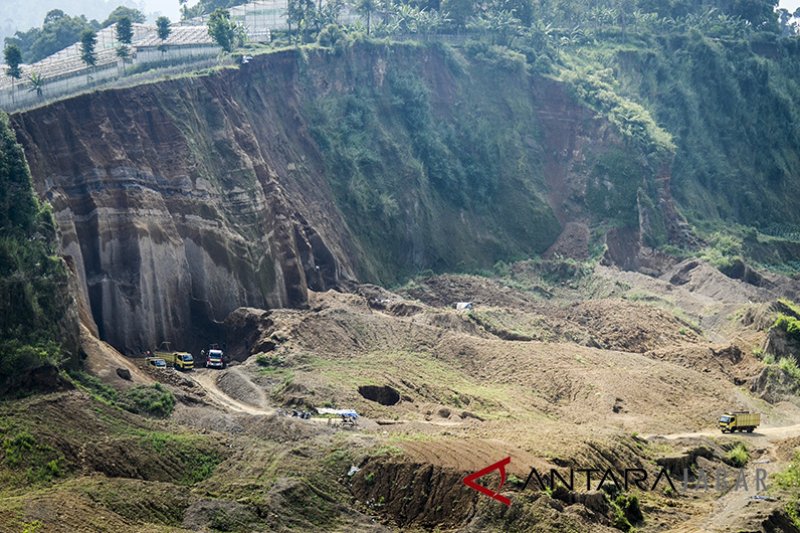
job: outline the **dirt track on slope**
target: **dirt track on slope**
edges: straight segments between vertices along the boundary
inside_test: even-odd
[[[800,436],[800,424],[775,427],[760,427],[751,434],[745,433],[732,434],[731,436],[736,435],[748,440],[764,438],[769,442],[774,442],[798,436]],[[697,432],[678,433],[659,436],[668,439],[692,438],[697,437],[717,437],[723,434],[718,429],[701,431]]]
[[[253,415],[272,415],[276,410],[266,407],[256,407],[234,399],[219,388],[217,381],[221,376],[222,372],[230,372],[241,373],[236,368],[223,371],[218,371],[206,369],[195,369],[192,373],[187,375],[202,387],[214,402],[215,402],[225,409],[239,413],[243,413]],[[264,404],[266,404],[266,397],[261,389],[264,400]]]

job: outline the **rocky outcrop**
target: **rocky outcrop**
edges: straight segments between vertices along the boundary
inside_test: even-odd
[[[61,233],[62,251],[78,276],[77,294],[84,322],[115,347],[132,354],[164,342],[194,350],[224,337],[220,323],[236,308],[306,307],[308,291],[352,286],[353,280],[392,283],[418,271],[486,268],[499,261],[545,252],[569,221],[592,224],[620,205],[603,202],[608,189],[625,207],[634,247],[638,246],[636,195],[628,199],[625,187],[608,181],[626,146],[610,124],[576,102],[567,88],[555,81],[474,61],[467,67],[439,47],[361,45],[340,54],[289,51],[262,56],[237,69],[84,95],[11,117],[27,156],[38,193],[52,204]],[[642,165],[630,168],[645,189],[652,176]],[[659,169],[660,184],[669,181]]]
[[[772,404],[780,402],[798,395],[800,392],[800,382],[784,370],[775,365],[767,365],[753,381],[751,385],[751,391],[760,398]]]
[[[269,115],[268,106],[250,107],[225,88],[224,78],[210,78],[197,82],[170,83],[124,91],[88,95],[15,117],[15,123],[26,151],[39,193],[52,203],[62,238],[62,251],[76,267],[82,299],[87,302],[101,338],[129,353],[152,347],[165,340],[187,348],[213,339],[216,324],[241,305],[264,308],[306,305],[308,287],[323,290],[336,285],[340,278],[354,276],[345,246],[346,235],[332,229],[342,225],[323,182],[313,184],[283,180],[304,147],[286,140],[287,121]]]

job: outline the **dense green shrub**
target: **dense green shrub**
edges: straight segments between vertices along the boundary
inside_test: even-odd
[[[727,452],[726,457],[729,463],[735,467],[742,467],[746,465],[750,457],[749,453],[746,447],[743,443],[739,442],[732,449]]]
[[[286,360],[281,356],[274,354],[261,353],[256,356],[256,362],[259,366],[269,368],[282,367],[287,365]]]
[[[156,384],[151,386],[138,385],[123,392],[119,395],[118,401],[119,405],[125,409],[134,413],[147,415],[161,418],[165,418],[171,415],[175,405],[175,399],[174,395],[160,384]]]
[[[781,313],[780,313],[776,319],[772,327],[783,331],[791,338],[800,341],[800,319]]]
[[[800,382],[800,368],[797,362],[794,358],[784,357],[779,360],[778,363],[779,368],[791,376],[791,377]]]
[[[311,132],[322,154],[327,179],[349,227],[362,244],[371,273],[367,276],[385,283],[398,282],[426,268],[437,271],[488,268],[499,260],[512,260],[543,252],[561,231],[549,205],[544,201],[541,134],[528,74],[512,69],[489,69],[442,45],[381,45],[374,43],[355,43],[343,56],[340,72],[346,73],[335,83],[354,84],[352,94],[328,93],[305,103]],[[371,74],[378,66],[377,60],[388,62],[381,83],[375,83]],[[433,76],[425,70],[434,66],[445,69]],[[469,228],[483,228],[481,241]],[[453,102],[452,108],[439,105],[445,100]]]

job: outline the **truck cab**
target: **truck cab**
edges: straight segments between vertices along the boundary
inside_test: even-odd
[[[224,359],[224,355],[222,350],[216,349],[210,349],[207,355],[205,365],[208,368],[217,368],[224,369],[226,365]]]
[[[177,352],[173,354],[173,364],[174,368],[184,370],[189,370],[193,369],[194,363],[193,357],[190,353],[186,352]]]

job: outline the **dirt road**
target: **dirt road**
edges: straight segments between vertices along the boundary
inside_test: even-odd
[[[256,415],[270,415],[274,413],[274,409],[266,407],[257,407],[239,401],[231,397],[219,388],[217,384],[217,379],[221,376],[223,372],[230,372],[237,373],[246,379],[239,369],[234,368],[222,371],[206,369],[196,369],[187,375],[202,387],[211,398],[214,401],[224,408],[235,412]],[[263,398],[262,405],[266,405],[266,397],[262,392]]]
[[[748,439],[765,439],[770,442],[781,440],[797,436],[800,436],[800,424],[793,424],[795,425],[772,427],[760,427],[751,434],[747,433],[739,433],[731,434],[731,436],[738,436]],[[654,437],[659,436],[670,440],[682,438],[705,437],[718,437],[723,435],[718,428],[696,432],[678,433],[666,435],[651,435],[648,437]]]
[[[766,449],[766,453],[759,461],[752,462],[745,467],[745,476],[749,483],[747,490],[730,490],[715,500],[706,502],[707,507],[699,514],[679,525],[668,530],[669,533],[723,532],[737,531],[762,521],[777,507],[782,506],[783,502],[769,500],[767,491],[758,489],[754,484],[757,469],[767,471],[767,486],[769,486],[769,477],[778,472],[785,466],[778,462],[774,452],[774,443],[800,435],[800,424],[793,425],[760,428],[752,434],[744,433],[734,434],[745,442]],[[718,437],[723,434],[717,429],[697,432],[681,433],[660,436],[670,440],[682,438],[707,437]]]

